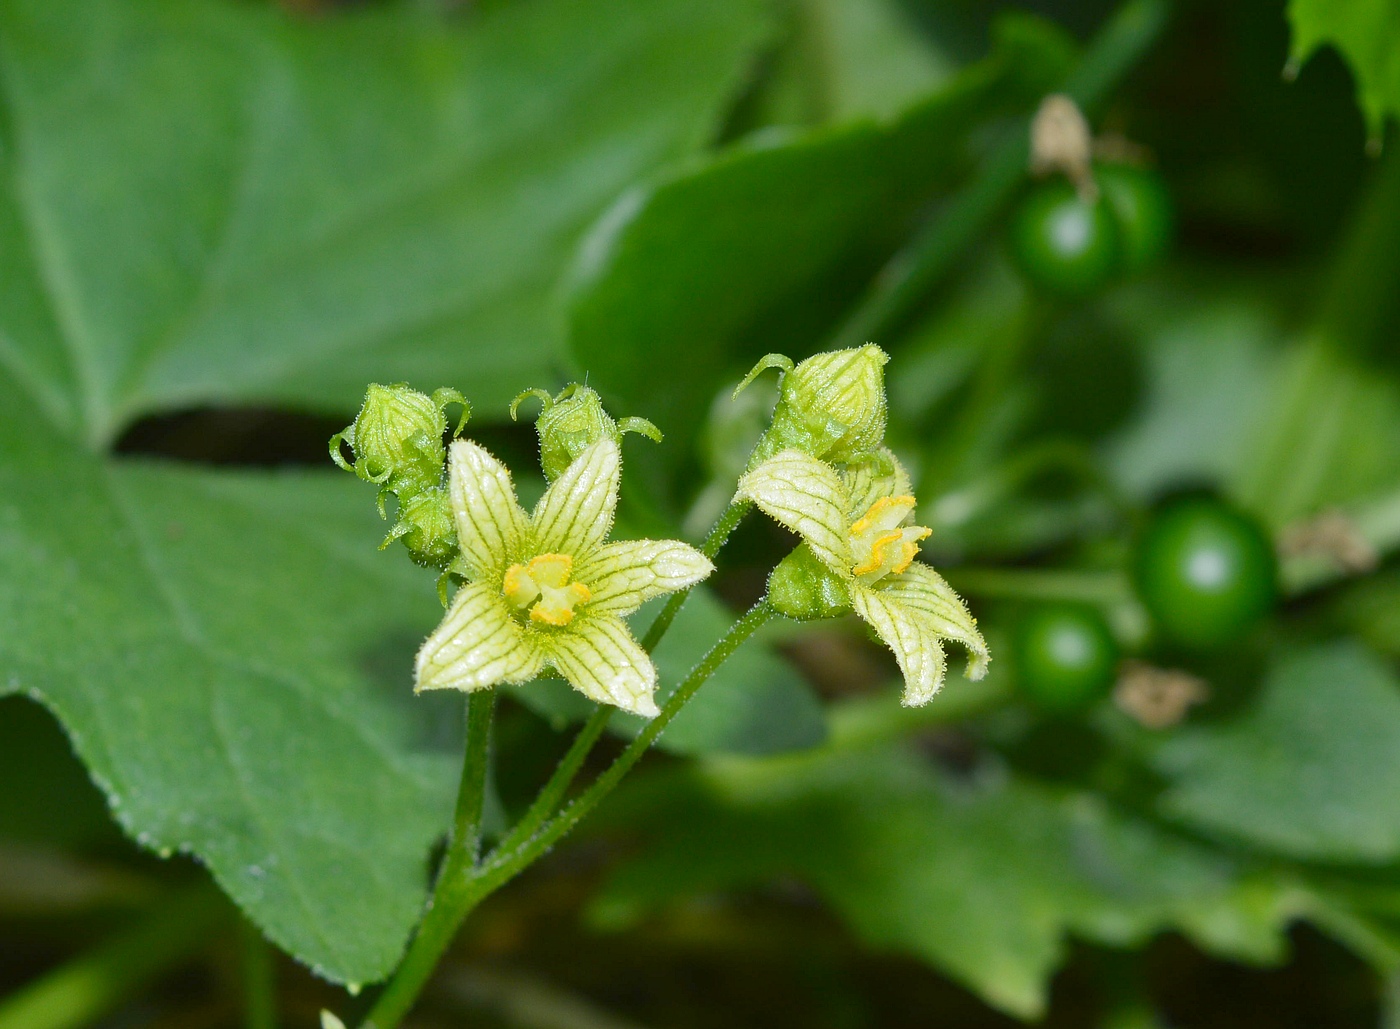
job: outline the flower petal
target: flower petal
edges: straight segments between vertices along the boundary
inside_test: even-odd
[[[591,589],[590,611],[622,615],[631,613],[652,597],[686,588],[706,578],[715,569],[711,561],[694,548],[680,541],[667,540],[661,541],[642,540],[609,543],[593,551],[573,569],[575,578]]]
[[[870,460],[848,466],[841,474],[849,500],[848,517],[853,521],[862,515],[881,498],[909,495],[913,493],[910,477],[900,461],[889,448],[881,448]]]
[[[917,706],[927,702],[939,691],[944,680],[946,663],[939,636],[926,626],[919,615],[883,590],[873,589],[856,584],[851,589],[852,605],[857,614],[870,624],[894,653],[905,679],[903,702],[906,706]]]
[[[625,711],[645,717],[653,717],[660,712],[653,699],[657,675],[651,659],[632,636],[626,625],[615,615],[587,611],[574,620],[567,630],[551,634],[548,642],[550,663],[578,690],[598,703],[614,705]]]
[[[444,620],[423,645],[417,655],[415,691],[450,688],[470,691],[502,683],[521,683],[536,677],[543,668],[544,656],[512,615],[499,589],[485,584],[467,583],[460,587]]]
[[[542,553],[566,553],[580,559],[605,539],[612,526],[620,480],[620,451],[615,441],[605,437],[586,448],[549,487],[536,506],[532,521],[535,549]]]
[[[780,523],[802,536],[819,559],[839,574],[849,577],[852,563],[848,538],[847,500],[842,482],[831,466],[801,451],[785,450],[766,460],[740,478],[736,498],[750,500]]]
[[[483,448],[470,440],[459,440],[452,444],[449,454],[449,494],[462,558],[472,579],[498,579],[518,548],[526,525],[526,515],[517,500],[510,474],[506,467]]]
[[[898,603],[917,613],[921,621],[939,636],[959,642],[968,652],[967,678],[975,680],[985,677],[990,656],[986,643],[978,629],[976,621],[961,598],[931,566],[915,561],[905,572],[887,577],[881,584],[881,591],[891,602]]]

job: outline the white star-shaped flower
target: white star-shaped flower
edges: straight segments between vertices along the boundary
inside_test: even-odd
[[[523,684],[551,667],[589,698],[646,717],[655,716],[656,669],[623,620],[649,598],[693,586],[714,571],[709,559],[679,540],[606,542],[612,526],[620,481],[620,453],[615,441],[605,438],[589,446],[548,488],[530,515],[520,508],[508,469],[482,447],[466,439],[453,443],[449,455],[449,494],[460,547],[457,569],[466,577],[442,623],[422,646],[416,661],[416,690],[452,688],[469,691],[504,683]]]

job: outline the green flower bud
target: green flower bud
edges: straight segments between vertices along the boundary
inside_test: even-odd
[[[516,418],[519,405],[528,398],[535,397],[541,401],[542,409],[535,423],[540,442],[541,465],[547,481],[553,482],[587,448],[602,438],[609,438],[620,444],[622,434],[629,432],[639,433],[656,442],[662,441],[662,434],[652,423],[644,419],[631,417],[616,421],[604,410],[600,396],[588,386],[576,383],[567,386],[553,398],[545,390],[537,388],[524,391],[513,400],[510,410],[512,419]]]
[[[846,583],[820,560],[804,542],[779,563],[770,575],[767,594],[769,603],[784,616],[801,621],[831,618],[851,610],[850,594]]]
[[[340,467],[353,471],[364,480],[378,484],[403,499],[441,482],[445,458],[444,435],[447,429],[445,409],[451,403],[461,404],[463,412],[454,434],[460,433],[470,415],[470,406],[456,389],[438,389],[430,397],[401,384],[390,385],[370,384],[361,409],[353,424],[330,439],[330,454]],[[349,444],[355,456],[353,465],[346,462],[341,452],[341,442]]]
[[[380,548],[388,547],[394,540],[402,540],[414,562],[420,566],[447,569],[456,558],[459,550],[457,534],[447,490],[441,486],[431,486],[401,501],[398,521]]]
[[[889,357],[877,346],[869,344],[861,347],[818,354],[794,366],[790,360],[778,354],[764,357],[739,387],[741,391],[762,372],[773,367],[782,369],[779,397],[770,427],[758,444],[750,463],[750,468],[784,449],[798,449],[826,462],[843,463],[861,461],[883,444],[887,415],[883,368]]]

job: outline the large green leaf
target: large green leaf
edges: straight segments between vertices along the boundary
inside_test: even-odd
[[[1385,664],[1355,645],[1343,643],[1314,648],[1283,661],[1270,677],[1260,698],[1248,713],[1230,724],[1182,731],[1166,742],[1156,754],[1156,766],[1174,782],[1162,802],[1165,811],[1198,827],[1298,858],[1346,862],[1395,862],[1400,853],[1400,686]]]
[[[1400,9],[1390,0],[1289,0],[1288,13],[1292,28],[1290,65],[1295,69],[1319,47],[1328,44],[1335,45],[1349,63],[1355,80],[1358,101],[1369,123],[1373,137],[1379,141],[1385,116],[1400,114]]]
[[[409,698],[412,650],[439,616],[431,578],[375,545],[384,532],[363,483],[335,474],[236,474],[106,458],[98,451],[139,414],[228,400],[352,409],[368,379],[455,383],[489,406],[551,374],[548,298],[558,270],[581,228],[623,185],[709,138],[764,26],[750,0],[695,5],[681,0],[520,0],[450,25],[395,8],[301,22],[266,5],[163,0],[0,3],[0,620],[0,692],[25,692],[56,713],[126,830],[153,849],[191,851],[275,941],[331,979],[366,982],[390,970],[421,910],[431,847],[448,819],[460,705]]]
[[[549,301],[556,274],[585,224],[635,176],[706,141],[761,29],[756,4],[743,0],[699,5],[663,0],[637,4],[536,0],[507,4],[455,28],[393,9],[303,24],[262,6],[177,0],[67,0],[59,3],[11,2],[0,7],[6,147],[0,177],[0,293],[1,361],[41,400],[52,418],[98,442],[109,439],[136,413],[216,401],[281,401],[350,410],[371,378],[455,383],[479,403],[498,408],[525,385],[551,379],[554,344]]]
[[[593,915],[603,923],[624,923],[669,900],[760,884],[792,875],[816,888],[870,944],[921,955],[1005,1010],[1029,1018],[1043,1011],[1047,978],[1063,958],[1067,932],[1115,945],[1128,945],[1172,925],[1214,950],[1248,960],[1271,961],[1281,954],[1280,928],[1299,902],[1289,888],[1265,878],[1245,877],[1226,859],[1111,811],[1089,795],[1061,794],[1021,782],[955,783],[907,749],[880,745],[864,750],[827,749],[808,756],[718,760],[639,783],[611,814],[619,828],[648,837],[649,845],[615,874],[596,903]]]
[[[568,306],[569,342],[575,361],[618,410],[647,412],[669,436],[673,458],[685,452],[716,390],[767,351],[807,354],[902,235],[916,212],[943,188],[968,156],[968,130],[994,113],[1007,61],[994,59],[970,69],[890,124],[866,121],[799,134],[771,130],[748,138],[709,162],[627,193],[597,224],[581,246]],[[667,346],[664,367],[654,360],[659,340]]]

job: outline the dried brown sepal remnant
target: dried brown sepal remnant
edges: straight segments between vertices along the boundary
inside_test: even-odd
[[[1279,536],[1278,549],[1282,557],[1324,557],[1343,571],[1357,574],[1373,571],[1377,566],[1381,557],[1375,547],[1361,532],[1353,521],[1341,509],[1330,508],[1311,518],[1296,522],[1284,529]]]
[[[1089,203],[1097,198],[1098,190],[1092,175],[1093,140],[1089,124],[1075,102],[1065,94],[1050,94],[1043,99],[1031,123],[1030,138],[1030,167],[1033,174],[1043,176],[1060,172],[1072,183],[1082,199]]]
[[[1159,668],[1139,661],[1125,661],[1113,692],[1114,703],[1123,712],[1148,729],[1159,730],[1173,727],[1182,721],[1191,707],[1209,698],[1208,685],[1199,678],[1181,670]]]

